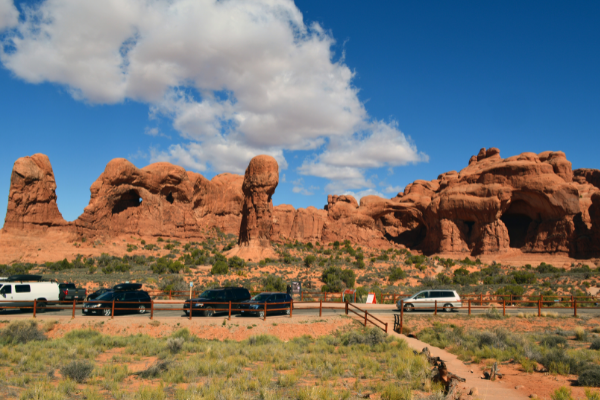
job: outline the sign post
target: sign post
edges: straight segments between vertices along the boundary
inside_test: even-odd
[[[191,282],[189,283],[190,289],[190,301],[192,298],[192,294],[193,282]]]

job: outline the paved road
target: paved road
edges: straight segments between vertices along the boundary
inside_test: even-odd
[[[367,309],[370,313],[375,315],[390,316],[399,312],[396,308],[390,305],[384,305],[378,306],[372,305]],[[158,310],[159,307],[166,308],[176,308],[182,305],[170,304],[159,305],[155,305],[155,318],[160,318],[161,316],[178,317],[176,316],[186,317],[182,311],[162,311]],[[506,315],[517,315],[518,313],[533,314],[537,314],[537,308],[521,309],[510,307],[506,307]],[[544,308],[541,312],[547,312],[556,313],[560,315],[569,316],[573,316],[573,309],[569,308]],[[72,309],[65,309],[63,310],[48,310],[40,315],[51,316],[72,316]],[[305,316],[310,315],[318,315],[319,309],[309,309],[295,308],[292,314]],[[578,308],[577,315],[596,316],[600,316],[600,309],[594,309]],[[344,313],[343,305],[340,304],[338,309],[322,309],[322,316],[338,315]],[[20,315],[26,315],[32,313],[18,310],[5,310],[0,312],[0,320],[3,316]],[[125,318],[138,317],[149,318],[149,312],[145,314],[117,314],[114,318]],[[459,310],[455,310],[450,313],[446,313],[442,311],[437,311],[441,315],[467,315],[468,309],[464,308]],[[408,317],[415,315],[434,315],[433,310],[423,310],[404,314]],[[472,308],[471,312],[474,315],[484,314],[488,310]],[[76,309],[76,318],[84,318],[88,316],[82,314],[81,309]],[[216,316],[228,315],[226,313],[216,314]],[[496,309],[502,313],[502,307]]]

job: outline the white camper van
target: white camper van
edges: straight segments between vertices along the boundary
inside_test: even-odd
[[[43,281],[41,276],[37,275],[14,275],[1,282],[0,293],[0,310],[3,309],[11,310],[17,307],[24,311],[31,311],[35,300],[37,300],[36,311],[43,311],[49,302],[55,302],[59,300],[59,286],[57,282]]]

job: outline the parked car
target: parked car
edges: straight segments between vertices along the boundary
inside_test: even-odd
[[[92,293],[87,296],[86,301],[97,299],[100,296],[108,292],[112,291],[112,289],[106,288],[101,288]]]
[[[59,296],[60,301],[84,300],[87,294],[87,289],[77,289],[74,283],[60,283],[59,286],[60,291]]]
[[[23,311],[31,311],[35,300],[37,300],[36,310],[40,312],[45,311],[46,307],[49,302],[55,302],[59,300],[59,285],[57,282],[43,281],[41,276],[37,275],[15,275],[9,277],[3,281],[0,290],[0,309],[7,307],[18,307]]]
[[[113,289],[90,301],[86,301],[83,305],[82,313],[87,315],[94,314],[98,314],[108,316],[112,316],[112,303],[114,299],[115,314],[137,313],[144,314],[151,308],[151,299],[148,293],[141,289],[142,284],[121,284],[113,287]]]
[[[229,302],[236,303],[240,303],[251,298],[249,291],[245,288],[241,287],[228,287],[226,288],[218,288],[206,290],[197,298],[185,301],[184,306],[185,314],[189,316],[190,301],[192,305],[192,315],[199,313],[208,317],[212,316],[216,313],[221,312],[228,311],[229,307]],[[219,302],[224,304],[206,304],[204,303]],[[237,304],[233,304],[231,308],[239,308]]]
[[[424,290],[408,298],[398,300],[397,305],[399,311],[401,306],[401,301],[403,301],[404,307],[404,311],[413,311],[416,309],[435,309],[435,301],[437,301],[437,307],[447,312],[451,311],[455,308],[460,308],[462,304],[460,297],[456,291],[452,290]]]
[[[261,293],[246,301],[240,306],[242,315],[246,315],[251,314],[256,315],[261,318],[264,318],[265,302],[267,305],[267,313],[284,313],[288,315],[290,314],[290,304],[279,304],[282,303],[286,303],[292,301],[292,297],[286,293]],[[283,309],[285,310],[271,311],[277,309]]]

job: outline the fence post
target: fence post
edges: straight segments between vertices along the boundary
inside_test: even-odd
[[[231,318],[231,308],[232,304],[230,299],[229,304],[229,315],[228,320],[232,319]]]
[[[303,294],[304,294],[302,290],[301,292],[301,302],[303,302]]]
[[[401,300],[400,317],[400,326],[399,328],[400,332],[398,333],[402,334],[403,330],[403,317],[404,309],[403,300]]]
[[[514,303],[513,302],[513,296],[514,295],[510,294],[510,304]]]
[[[170,290],[169,293],[169,300],[172,300],[172,290]]]
[[[327,302],[327,292],[324,292],[324,301]]]
[[[482,294],[480,294],[480,298],[479,305],[482,306]]]
[[[190,299],[190,305],[189,316],[189,320],[193,319],[192,318],[193,310],[192,305],[193,303]]]
[[[503,316],[506,316],[506,301],[504,297],[503,300]]]
[[[115,300],[113,296],[112,306],[111,317],[111,319],[114,319],[114,315],[115,309],[114,311],[115,306],[114,308],[115,304]]]
[[[386,321],[385,326],[385,333],[387,333],[388,328],[388,324]]]
[[[293,310],[293,297],[290,301],[290,318],[292,318]]]
[[[151,300],[151,313],[150,318],[152,321],[153,317],[154,307],[154,303],[152,299]]]
[[[33,318],[36,318],[36,313],[37,303],[37,299],[34,299],[33,308]]]
[[[469,298],[468,303],[468,315],[471,315],[471,301]]]
[[[72,317],[74,320],[75,316],[75,311],[76,301],[74,298],[73,302]]]
[[[365,312],[364,323],[365,328],[367,325],[367,312],[365,309],[364,314]]]
[[[344,292],[342,292],[341,295],[341,302],[344,302]]]
[[[541,299],[542,298],[538,299],[538,317],[541,317]]]
[[[577,317],[577,299],[575,298],[573,303],[574,313],[574,317]]]
[[[319,315],[321,318],[322,314],[322,300],[320,300]]]
[[[345,305],[345,314],[348,315],[348,303],[346,300]]]
[[[434,315],[437,315],[437,300],[435,300],[435,304]]]
[[[263,321],[266,320],[267,312],[267,304],[265,300],[264,307],[264,317]]]

